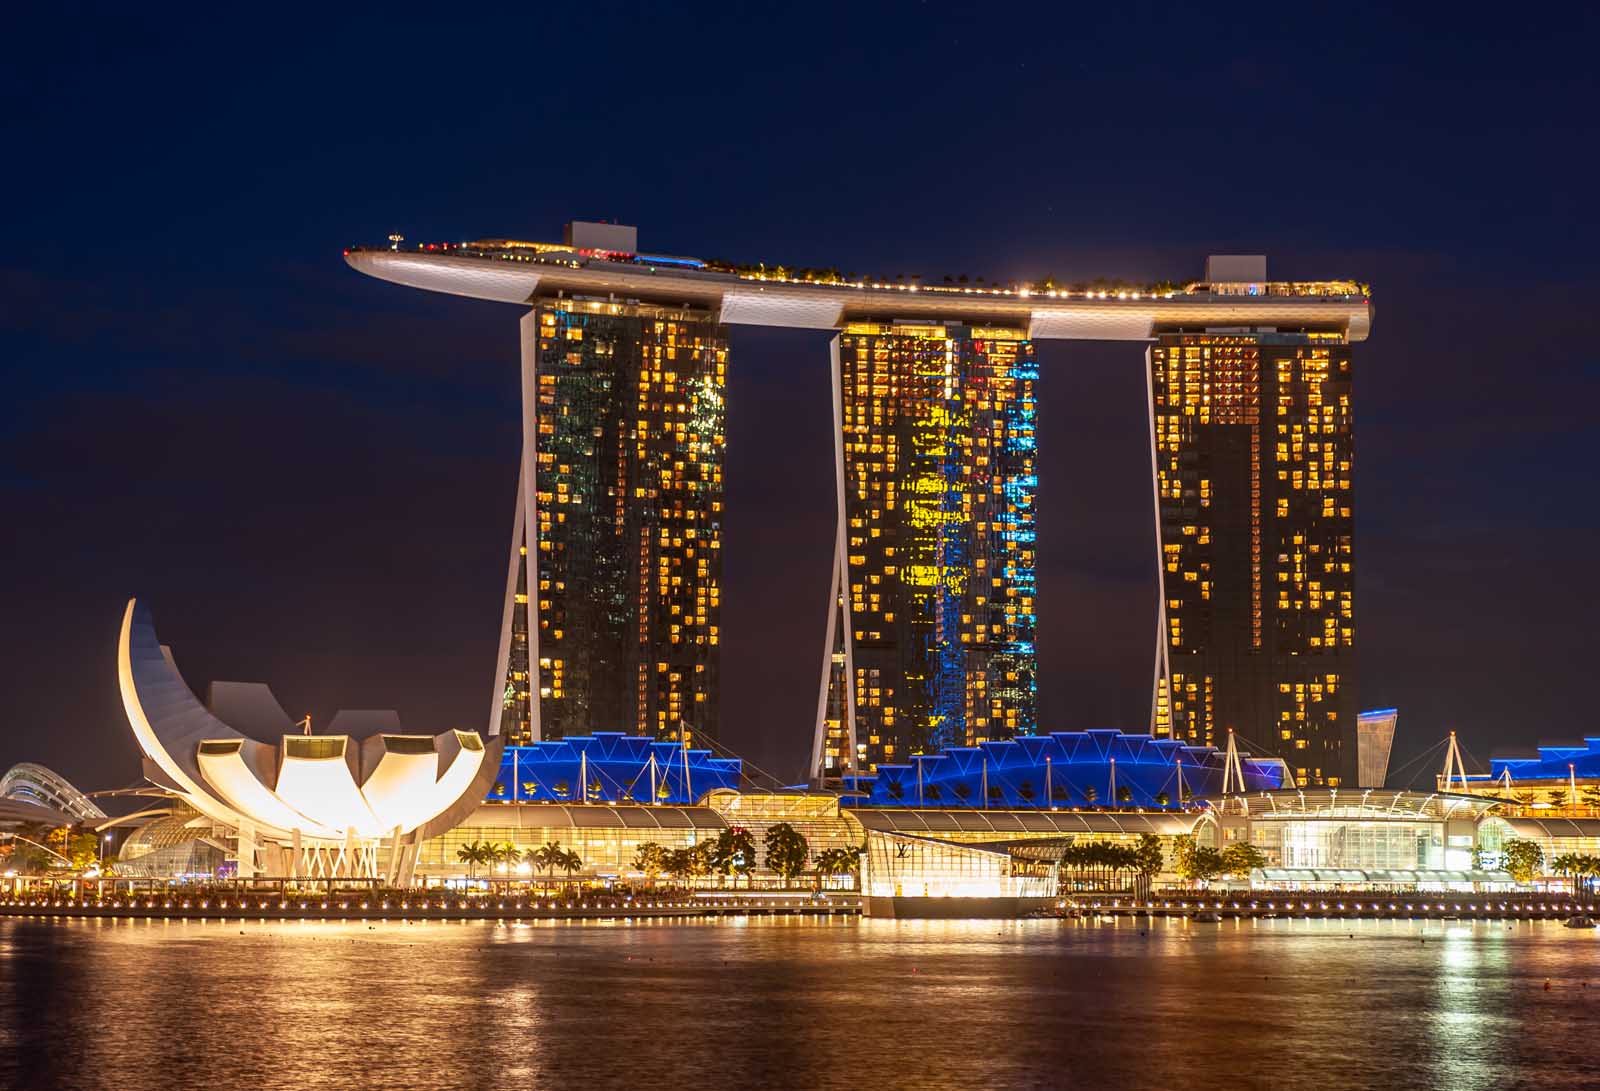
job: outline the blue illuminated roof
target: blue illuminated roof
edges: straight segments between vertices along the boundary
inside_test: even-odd
[[[989,806],[1013,808],[1097,805],[1179,808],[1183,801],[1220,795],[1224,777],[1224,753],[1216,748],[1188,745],[1178,740],[1100,729],[985,742],[976,747],[949,747],[936,754],[918,755],[905,764],[880,764],[874,776],[846,777],[846,788],[875,806]],[[1278,760],[1241,756],[1246,792],[1286,788],[1285,766]]]
[[[1519,779],[1567,779],[1569,775],[1579,778],[1600,778],[1600,737],[1585,735],[1582,745],[1558,744],[1538,746],[1538,757],[1501,757],[1491,758],[1491,774],[1468,777],[1472,780],[1499,780],[1509,771],[1513,782]]]
[[[710,750],[683,747],[680,743],[618,733],[598,732],[588,736],[573,736],[504,749],[498,776],[485,797],[491,802],[652,802],[652,787],[655,803],[693,804],[714,788],[738,788],[743,774],[740,759],[714,757]]]

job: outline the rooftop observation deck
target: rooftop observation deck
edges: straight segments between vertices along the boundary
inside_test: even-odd
[[[1142,288],[1059,287],[1049,283],[1005,286],[848,279],[833,270],[794,270],[783,266],[741,265],[692,258],[576,248],[554,243],[483,240],[474,242],[352,248],[344,253],[348,264],[361,273],[410,287],[499,302],[527,304],[537,296],[571,295],[715,309],[723,323],[834,330],[853,322],[944,321],[1025,329],[1033,339],[1144,340],[1159,332],[1241,329],[1337,333],[1354,342],[1365,340],[1371,331],[1371,298],[1366,286],[1350,281],[1227,283],[1147,286]]]

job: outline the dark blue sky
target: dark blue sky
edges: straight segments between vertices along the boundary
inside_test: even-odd
[[[1375,286],[1376,330],[1357,355],[1357,620],[1363,706],[1399,705],[1401,761],[1456,726],[1474,752],[1593,730],[1597,360],[1595,15],[1572,7],[1401,12],[1353,5],[1150,8],[811,4],[790,7],[520,8],[526,16],[464,20],[260,7],[161,18],[149,9],[13,18],[1,73],[6,245],[0,256],[0,543],[0,765],[39,759],[91,789],[134,780],[138,767],[115,688],[114,634],[126,596],[143,595],[196,688],[212,677],[269,680],[293,712],[396,706],[412,727],[480,726],[488,704],[518,444],[515,309],[409,292],[356,276],[338,251],[400,230],[413,240],[555,236],[569,217],[633,221],[652,250],[887,273],[1186,279],[1211,251],[1265,251],[1279,277],[1355,276]],[[725,603],[726,738],[760,765],[791,776],[802,766],[814,705],[832,520],[824,343],[817,335],[741,330],[733,332]],[[1041,704],[1045,728],[1144,727],[1154,633],[1154,570],[1140,350],[1135,346],[1049,343],[1042,348]]]

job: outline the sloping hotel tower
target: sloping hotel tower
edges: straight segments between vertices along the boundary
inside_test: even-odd
[[[500,731],[515,744],[613,730],[673,739],[716,736],[726,338],[711,314],[695,308],[560,297],[539,299],[522,321],[523,411],[525,459],[515,518],[497,685]]]
[[[823,779],[986,739],[1032,733],[1036,726],[1035,595],[1035,382],[1039,371],[1026,329],[947,323],[853,322],[832,343],[838,529],[812,767]]]
[[[563,244],[493,241],[350,250],[346,261],[362,272],[409,286],[522,305],[523,453],[490,728],[513,744],[605,729],[714,742],[718,733],[722,511],[727,325],[830,329],[837,523],[810,769],[823,782],[939,750],[1036,731],[1036,342],[1050,338],[1145,342],[1160,595],[1151,732],[1218,745],[1230,729],[1262,751],[1284,757],[1302,783],[1355,783],[1355,708],[1351,483],[1351,343],[1367,338],[1371,315],[1367,290],[1351,282],[1269,283],[1263,258],[1212,259],[1205,281],[1180,290],[1102,291],[888,285],[638,252],[634,228],[573,223]]]

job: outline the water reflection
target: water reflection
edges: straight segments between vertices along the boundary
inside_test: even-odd
[[[1176,919],[1149,923],[812,921],[783,919],[692,923],[388,923],[113,921],[0,921],[0,1087],[408,1087],[867,1087],[1270,1086],[1281,1088],[1500,1087],[1529,1082],[1545,1090],[1595,1086],[1600,1073],[1583,1053],[1600,1004],[1596,937],[1545,925],[1271,921],[1196,924]]]

